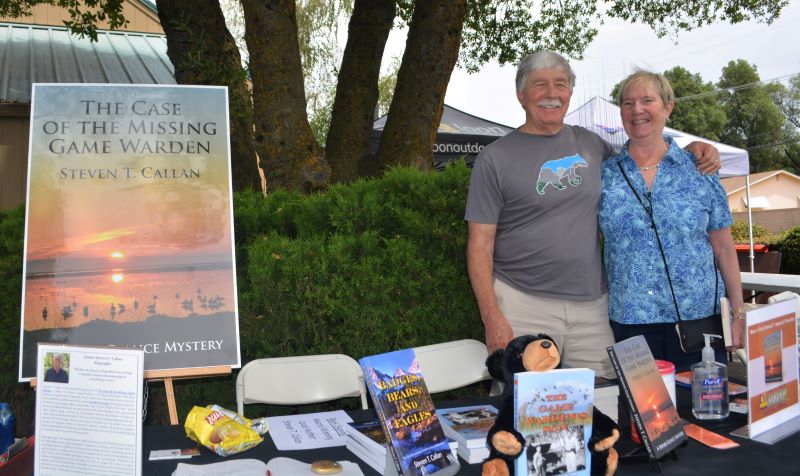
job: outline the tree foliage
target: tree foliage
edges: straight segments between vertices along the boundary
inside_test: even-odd
[[[494,59],[501,64],[515,64],[532,51],[543,49],[557,51],[572,57],[579,58],[598,32],[595,26],[599,20],[597,1],[572,0],[554,1],[524,1],[469,1],[468,5],[459,60],[459,64],[469,71],[476,72],[484,64]]]
[[[684,68],[678,66],[663,73],[672,85],[676,98],[691,98],[687,100],[678,100],[671,114],[667,126],[713,140],[720,141],[727,119],[724,108],[718,102],[715,93],[715,86],[710,82],[704,82],[699,74],[692,74]]]
[[[720,100],[726,112],[728,119],[722,139],[725,143],[748,150],[750,157],[750,172],[758,172],[771,170],[780,166],[780,152],[773,146],[783,141],[782,132],[785,120],[780,110],[773,101],[770,92],[774,85],[761,86],[759,76],[755,67],[743,60],[731,61],[723,68],[718,87],[724,91],[720,95]]]
[[[676,2],[653,0],[647,1],[616,0],[606,3],[610,4],[607,14],[612,17],[632,22],[642,23],[650,26],[660,38],[672,32],[681,31],[687,31],[710,24],[716,21],[722,21],[734,24],[750,20],[765,21],[769,24],[778,17],[782,8],[789,4],[788,0],[688,0]]]
[[[87,36],[96,42],[98,24],[107,21],[110,29],[119,29],[128,23],[123,14],[123,8],[124,0],[3,0],[0,4],[0,16],[9,17],[21,17],[31,15],[33,7],[40,4],[54,5],[63,8],[69,13],[70,19],[64,22],[65,26],[71,31],[81,37]]]
[[[784,89],[785,93],[777,95],[775,99],[787,122],[795,128],[800,129],[800,73],[790,78],[789,83],[789,87]]]
[[[788,80],[788,88],[778,84],[772,91],[773,100],[781,111],[785,120],[783,131],[784,138],[783,143],[778,146],[783,155],[781,160],[783,168],[796,174],[800,174],[800,75],[796,75]]]
[[[397,84],[379,154],[379,170],[390,164],[429,164],[432,160],[431,144],[440,119],[442,103],[455,58],[469,71],[476,71],[489,60],[512,64],[533,50],[551,49],[579,59],[606,17],[647,24],[660,36],[721,21],[736,23],[753,19],[769,23],[779,16],[787,0],[432,0],[371,0],[382,5],[397,4],[396,24],[409,26],[409,40],[398,73]],[[323,135],[327,141],[348,142],[368,134],[372,124],[358,117],[339,116],[336,121],[356,121],[362,130],[356,134],[350,127],[340,132],[324,134],[328,111],[337,110],[336,99],[331,102],[334,79],[340,74],[335,40],[341,20],[350,14],[349,32],[372,20],[350,15],[351,0],[242,0],[253,92],[254,142],[270,185],[306,190],[322,187],[329,182],[328,166],[319,143]],[[40,2],[67,7],[72,18],[68,25],[75,31],[92,36],[97,21],[109,19],[112,28],[123,26],[122,0],[6,0],[0,4],[2,14],[21,15]],[[347,80],[336,87],[352,94],[371,95],[375,87],[363,88],[364,77]],[[365,141],[358,139],[347,160],[360,161],[366,156]],[[185,25],[196,32],[204,30],[202,21]],[[222,30],[204,31],[209,38],[222,37]],[[338,175],[334,169],[333,176],[350,181],[352,174]],[[360,103],[378,101],[362,95]],[[358,107],[351,114],[363,114],[364,107]],[[379,77],[368,79],[377,85]],[[437,10],[450,14],[438,16]]]

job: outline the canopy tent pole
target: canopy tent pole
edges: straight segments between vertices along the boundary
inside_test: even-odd
[[[755,257],[754,252],[754,244],[753,229],[752,210],[750,192],[750,178],[748,174],[745,178],[747,208],[748,214],[748,221],[749,243],[749,256],[750,272],[755,272],[754,267],[754,261]]]

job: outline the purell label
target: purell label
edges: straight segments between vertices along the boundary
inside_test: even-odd
[[[721,377],[716,377],[718,378],[705,378],[703,381],[702,385],[707,386],[705,385],[711,386],[720,385],[721,383]]]
[[[701,400],[708,401],[722,400],[723,398],[723,394],[721,393],[704,393],[700,395]]]

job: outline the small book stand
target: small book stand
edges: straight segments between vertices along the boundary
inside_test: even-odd
[[[633,464],[650,463],[653,471],[660,474],[663,473],[662,462],[666,462],[667,459],[675,461],[679,460],[677,452],[677,449],[674,449],[658,459],[651,458],[644,445],[641,445],[626,453],[620,453],[619,458],[619,465],[626,464]],[[687,442],[683,442],[680,446],[684,446]]]

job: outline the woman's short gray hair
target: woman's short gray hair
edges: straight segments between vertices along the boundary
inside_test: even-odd
[[[567,73],[571,91],[574,87],[576,77],[568,62],[564,57],[557,53],[552,51],[539,51],[531,54],[521,61],[517,68],[516,79],[516,87],[518,92],[521,92],[524,88],[528,75],[533,71],[549,68],[561,68]]]
[[[617,101],[621,105],[626,90],[631,86],[646,83],[653,84],[665,106],[675,100],[674,92],[668,79],[663,74],[642,70],[637,70],[622,81],[620,85]]]

